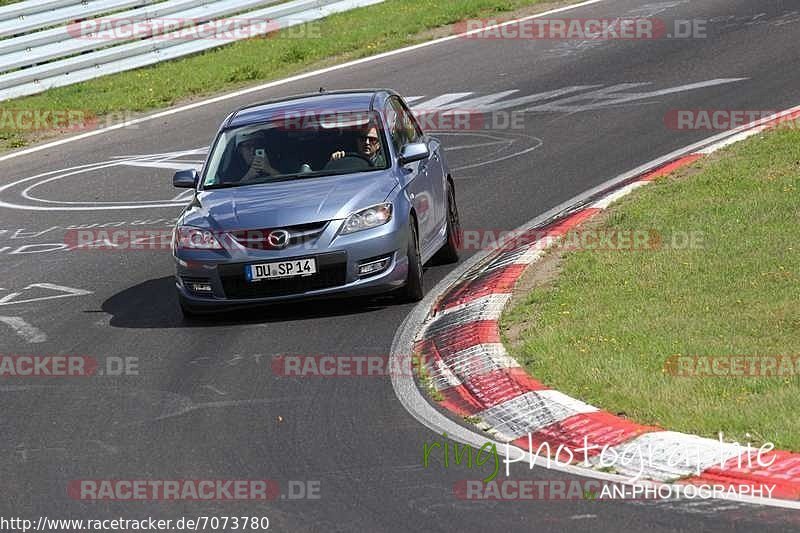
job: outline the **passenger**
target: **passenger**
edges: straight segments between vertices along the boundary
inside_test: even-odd
[[[236,149],[243,165],[238,173],[241,177],[241,181],[246,181],[257,180],[264,177],[280,175],[280,171],[274,168],[270,162],[266,150],[266,144],[263,136],[258,131],[258,134],[251,135],[240,141]]]

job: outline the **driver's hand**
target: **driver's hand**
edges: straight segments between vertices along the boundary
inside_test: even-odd
[[[331,156],[331,160],[337,160],[342,158],[345,157],[345,151],[336,151],[338,152],[334,152]]]

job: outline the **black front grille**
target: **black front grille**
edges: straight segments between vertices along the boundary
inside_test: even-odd
[[[211,297],[213,293],[205,291],[197,291],[193,288],[193,284],[196,283],[209,284],[209,279],[207,278],[195,277],[181,276],[181,280],[183,285],[187,290],[193,294],[198,296]]]
[[[245,276],[245,264],[220,265],[219,270],[226,297],[232,299],[263,298],[267,297],[300,294],[311,291],[340,286],[346,284],[347,264],[346,252],[335,252],[315,255],[317,263],[317,273],[307,276],[283,278],[253,282],[248,281]],[[249,264],[272,262],[280,259],[253,262]],[[293,258],[286,259],[302,259],[302,257]]]

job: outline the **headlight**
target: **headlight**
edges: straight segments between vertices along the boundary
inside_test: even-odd
[[[382,203],[356,212],[350,215],[346,220],[339,234],[347,234],[379,226],[385,224],[391,220],[392,214],[392,203]]]
[[[175,242],[176,248],[183,249],[214,249],[212,250],[223,249],[211,231],[189,226],[179,226],[175,232]]]

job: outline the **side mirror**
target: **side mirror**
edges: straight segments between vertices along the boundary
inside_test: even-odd
[[[199,179],[199,172],[195,169],[190,169],[186,170],[182,170],[175,173],[173,177],[173,186],[177,188],[195,188]]]
[[[430,156],[430,153],[427,144],[423,142],[419,142],[417,143],[411,143],[404,146],[401,151],[399,158],[400,165],[404,165],[410,163],[426,159]]]

